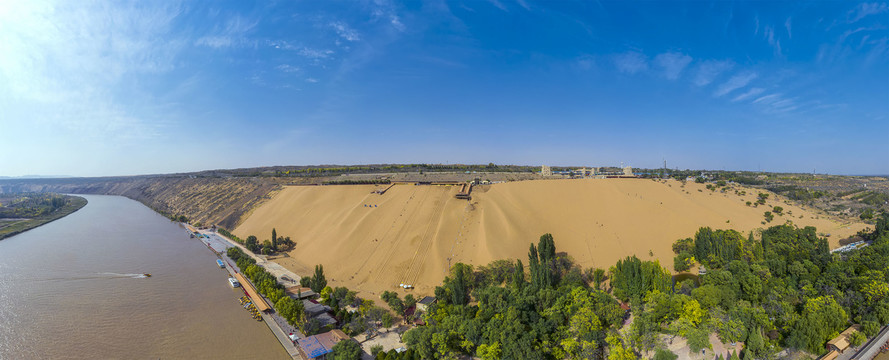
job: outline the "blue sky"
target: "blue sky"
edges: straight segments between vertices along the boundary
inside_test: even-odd
[[[0,0],[0,175],[59,174],[82,176],[160,173],[274,165],[388,163],[476,163],[659,167],[666,158],[669,167],[889,175],[889,5],[885,2],[618,2],[506,0],[474,1],[283,1],[272,4],[235,1],[55,2]]]

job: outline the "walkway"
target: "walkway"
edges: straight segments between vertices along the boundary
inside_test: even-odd
[[[212,232],[202,231],[201,233],[209,236],[206,238],[198,238],[212,251],[227,264],[225,268],[232,277],[237,273],[237,266],[233,260],[227,256],[227,248],[234,246],[238,246],[238,244],[223,236]],[[285,332],[278,320],[281,319],[276,313],[268,314],[261,312],[263,320],[285,349],[292,359],[303,359],[293,342],[289,337],[287,332]],[[242,248],[245,253],[252,255],[252,253]],[[244,281],[249,281],[246,277]],[[257,264],[261,263],[257,260]],[[263,300],[268,301],[264,297]],[[280,276],[275,274],[272,275]]]

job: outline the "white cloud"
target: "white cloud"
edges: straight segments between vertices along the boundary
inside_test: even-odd
[[[760,97],[753,101],[754,104],[770,104],[780,99],[781,98],[781,94],[772,94]]]
[[[25,1],[4,3],[0,12],[0,102],[3,106],[4,120],[26,122],[31,126],[63,133],[72,138],[101,139],[110,143],[157,136],[168,124],[166,113],[151,101],[150,94],[137,93],[130,86],[144,76],[152,76],[172,70],[176,65],[176,58],[188,42],[175,36],[171,31],[172,23],[180,15],[180,9],[174,6],[147,4],[140,6],[79,2],[48,3]]]
[[[333,22],[329,24],[337,33],[340,37],[348,41],[352,42],[360,40],[360,37],[357,31],[349,27],[346,23],[342,22]]]
[[[530,6],[528,4],[525,0],[516,0],[516,1],[520,6],[526,10],[530,10]]]
[[[765,91],[765,89],[761,88],[751,88],[746,92],[735,97],[732,101],[735,102],[741,101],[758,95]]]
[[[885,3],[861,3],[855,9],[848,11],[848,17],[850,17],[850,23],[856,22],[867,16],[878,14],[889,11],[889,6]]]
[[[231,47],[235,41],[231,37],[225,36],[206,36],[198,39],[194,44],[201,46],[205,46],[213,48],[222,48]]]
[[[282,64],[278,66],[275,68],[281,71],[288,73],[292,73],[299,72],[301,69],[298,67],[287,64]]]
[[[332,50],[324,49],[315,49],[304,47],[297,50],[298,54],[304,57],[311,59],[326,59],[330,57],[334,53]]]
[[[614,60],[615,64],[619,71],[630,74],[634,74],[648,69],[647,59],[644,54],[635,51],[631,51],[621,54],[615,55]]]
[[[318,81],[317,79],[313,78],[308,78],[304,81],[311,83],[317,83]]]
[[[395,9],[395,4],[390,0],[373,0],[374,7],[371,11],[371,14],[375,20],[383,20],[387,22],[395,29],[402,32],[406,30],[406,27],[398,15]]]
[[[667,79],[674,80],[678,79],[683,69],[691,63],[692,59],[691,57],[685,54],[673,52],[669,52],[667,53],[660,54],[655,57],[654,62],[664,70],[664,75]]]
[[[698,86],[704,86],[710,84],[719,75],[724,72],[729,70],[734,67],[734,63],[728,60],[720,61],[711,60],[702,62],[697,68],[697,73],[693,82]]]
[[[503,11],[508,11],[506,7],[498,0],[488,0],[491,4]]]
[[[791,19],[792,18],[788,17],[784,24],[788,35],[788,38],[792,38],[791,23]]]
[[[735,90],[743,87],[750,83],[753,80],[758,77],[758,74],[751,72],[745,72],[736,75],[732,77],[727,81],[718,87],[718,88],[714,94],[717,98]]]
[[[217,26],[212,30],[210,34],[200,37],[195,41],[195,45],[209,47],[217,49],[254,44],[247,39],[248,34],[258,25],[258,20],[254,19],[250,20],[243,18],[239,14],[228,19],[223,26]]]

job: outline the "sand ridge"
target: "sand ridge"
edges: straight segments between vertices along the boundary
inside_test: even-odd
[[[241,238],[254,234],[261,240],[269,238],[273,226],[280,235],[291,237],[297,244],[289,256],[273,260],[299,274],[310,274],[315,264],[323,264],[329,281],[334,286],[347,286],[362,293],[378,294],[384,290],[401,290],[398,284],[413,284],[417,294],[430,294],[445,276],[449,265],[458,262],[483,265],[498,259],[526,259],[529,245],[545,232],[553,233],[559,251],[568,253],[580,266],[607,268],[625,256],[636,255],[643,259],[658,259],[666,268],[672,268],[672,244],[676,239],[692,236],[699,227],[730,228],[745,232],[763,227],[763,212],[778,204],[793,215],[776,216],[769,226],[791,220],[799,226],[814,225],[822,233],[831,233],[830,242],[834,248],[839,239],[853,235],[867,225],[859,223],[843,224],[807,209],[787,204],[772,193],[766,206],[745,206],[746,201],[755,202],[758,190],[747,188],[744,196],[707,190],[702,184],[636,179],[580,179],[576,180],[536,180],[477,186],[470,201],[457,199],[458,186],[422,185],[395,185],[382,196],[371,192],[384,187],[371,185],[337,186],[297,186],[287,187],[253,212],[234,232]]]

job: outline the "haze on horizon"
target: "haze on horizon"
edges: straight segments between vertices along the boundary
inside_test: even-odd
[[[47,174],[90,176],[164,173],[276,165],[389,163],[482,163],[515,164],[660,166],[665,157],[669,167],[858,174],[889,174],[889,6],[884,2],[587,2],[515,0],[396,2],[386,1],[301,1],[272,4],[232,1],[89,2],[8,0],[0,2],[0,176]]]

